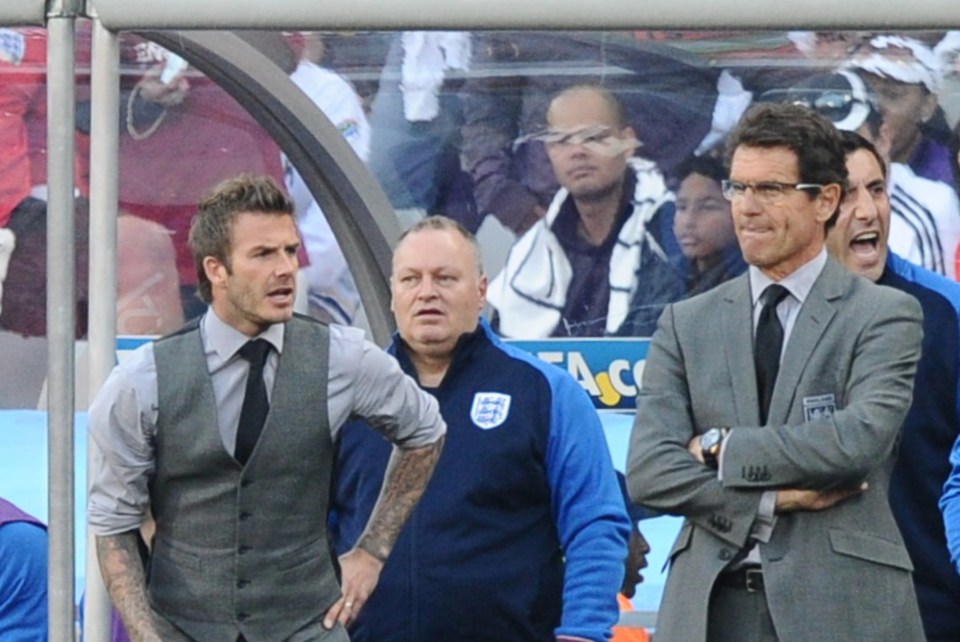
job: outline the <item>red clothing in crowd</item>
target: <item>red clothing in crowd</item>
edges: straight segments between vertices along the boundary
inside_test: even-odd
[[[45,118],[45,80],[46,36],[43,28],[0,29],[0,227],[6,227],[12,211],[31,193],[31,167],[27,119]]]
[[[120,206],[122,210],[159,223],[170,231],[177,254],[177,264],[181,285],[196,285],[196,270],[187,243],[189,227],[201,196],[219,182],[244,172],[273,176],[281,185],[283,176],[278,146],[245,110],[214,82],[194,71],[188,70],[189,89],[182,103],[168,108],[155,128],[148,126],[121,131],[120,154]],[[125,65],[135,64],[144,74],[165,62],[166,51],[152,42],[131,40],[124,48]]]

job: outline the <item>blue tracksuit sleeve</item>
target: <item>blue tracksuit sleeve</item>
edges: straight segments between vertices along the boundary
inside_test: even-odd
[[[944,486],[944,491],[940,501],[940,507],[943,515],[950,557],[960,574],[960,438],[957,439],[950,455],[952,470]]]
[[[45,642],[47,637],[47,533],[43,528],[27,522],[11,522],[0,527],[0,640],[7,642]]]
[[[556,632],[558,638],[584,639],[599,642],[609,639],[611,631],[619,616],[616,595],[622,585],[629,533],[628,518],[599,418],[583,388],[570,377],[552,377],[551,385],[554,392],[546,466],[551,491],[554,517],[565,558],[562,621]]]

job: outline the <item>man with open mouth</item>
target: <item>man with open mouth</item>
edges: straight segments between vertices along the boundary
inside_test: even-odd
[[[950,560],[944,523],[937,501],[950,472],[949,454],[960,428],[957,385],[960,374],[960,330],[960,285],[901,258],[888,247],[892,206],[887,192],[885,163],[875,147],[857,133],[842,132],[848,172],[848,189],[836,224],[829,232],[826,243],[831,255],[848,269],[878,283],[907,292],[918,300],[924,312],[924,339],[915,382],[913,402],[902,427],[897,461],[890,479],[890,503],[914,567],[913,578],[927,640],[953,640],[960,629],[960,612],[941,606],[960,602],[960,578]],[[960,516],[960,483],[954,483],[943,504],[954,515]],[[953,559],[960,553],[960,518],[953,518]]]

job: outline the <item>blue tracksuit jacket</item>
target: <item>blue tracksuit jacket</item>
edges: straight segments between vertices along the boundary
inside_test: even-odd
[[[949,559],[943,519],[937,503],[950,470],[948,456],[952,445],[960,433],[960,393],[960,285],[890,253],[884,272],[878,282],[913,295],[921,305],[924,317],[922,351],[915,380],[913,401],[903,425],[897,460],[891,478],[889,491],[891,506],[914,566],[914,581],[926,635],[930,641],[956,640],[960,630],[960,578]]]
[[[441,385],[433,390],[448,426],[446,445],[431,482],[386,563],[377,588],[350,632],[353,642],[491,642],[547,642],[564,635],[602,642],[618,618],[616,595],[624,575],[628,521],[600,421],[585,391],[569,374],[518,349],[502,343],[483,320],[476,332],[461,337],[452,363]],[[391,447],[378,435],[360,423],[345,425],[340,435],[333,505],[336,522],[330,529],[339,553],[350,548],[362,532],[378,494]],[[417,376],[398,339],[390,348],[408,374]]]

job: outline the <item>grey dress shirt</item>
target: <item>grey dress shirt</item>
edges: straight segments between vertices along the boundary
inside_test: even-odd
[[[148,483],[155,469],[154,444],[158,407],[157,375],[152,344],[147,343],[114,368],[89,409],[89,432],[91,439],[91,486],[88,498],[88,522],[97,535],[111,535],[138,528],[146,516],[149,502]],[[400,447],[413,448],[433,443],[447,431],[434,398],[422,391],[389,354],[365,340],[361,330],[331,324],[328,383],[328,415],[333,438],[344,423],[354,417],[363,419]],[[250,338],[220,320],[211,307],[201,320],[200,328],[207,365],[217,405],[218,426],[225,450],[233,453],[249,365],[237,352]],[[275,323],[259,336],[273,346],[264,369],[264,380],[270,397],[284,341],[284,325]]]

